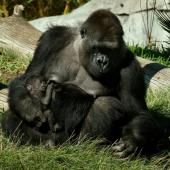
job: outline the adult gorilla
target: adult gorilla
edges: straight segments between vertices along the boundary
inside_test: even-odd
[[[81,137],[85,135],[92,137],[103,137],[112,142],[117,139],[121,138],[120,142],[112,148],[121,156],[125,156],[131,153],[137,148],[147,148],[157,143],[159,128],[151,116],[148,112],[144,97],[145,97],[145,90],[143,74],[141,67],[133,55],[127,48],[123,40],[123,32],[122,27],[117,17],[109,11],[105,10],[98,10],[89,16],[89,18],[82,24],[80,28],[73,28],[62,26],[56,26],[51,28],[42,35],[32,61],[24,74],[20,77],[13,80],[10,85],[9,90],[9,104],[10,108],[3,121],[4,130],[7,134],[11,134],[18,128],[21,133],[25,135],[22,141],[34,143],[39,142],[40,138],[44,141],[52,140],[54,144],[65,140],[74,133],[76,137]],[[49,102],[47,106],[51,113],[55,123],[61,127],[59,131],[52,132],[52,131],[40,106],[42,104],[31,97],[25,87],[28,78],[35,75],[42,77],[47,83],[47,88],[52,83],[55,85],[53,86]],[[79,109],[87,103],[87,107]],[[22,120],[22,124],[18,127],[18,123]],[[39,127],[35,128],[38,123]]]

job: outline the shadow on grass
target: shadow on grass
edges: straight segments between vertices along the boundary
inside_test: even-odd
[[[161,129],[162,135],[161,133],[160,140],[158,148],[159,153],[160,151],[164,152],[165,150],[165,152],[170,151],[170,117],[166,116],[164,113],[160,113],[160,111],[156,109],[150,109],[150,112],[155,119],[158,123]]]

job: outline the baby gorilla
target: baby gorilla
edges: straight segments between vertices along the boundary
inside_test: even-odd
[[[42,113],[42,115],[33,115],[38,121],[36,122],[34,121],[36,129],[41,133],[45,133],[43,132],[48,130],[48,126],[52,139],[55,135],[55,144],[62,143],[72,136],[70,135],[77,136],[79,133],[78,129],[80,129],[81,123],[85,118],[88,113],[91,106],[94,100],[93,96],[88,94],[78,87],[72,84],[57,83],[51,80],[47,81],[44,81],[41,76],[32,76],[27,79],[25,86],[33,100],[39,100],[40,105],[38,106]],[[45,121],[41,118],[44,117]],[[34,131],[32,131],[34,136]],[[43,120],[43,122],[39,121]],[[40,136],[43,137],[43,135]]]
[[[36,127],[40,127],[41,126],[43,122],[45,122],[47,117],[48,117],[50,111],[47,109],[47,105],[49,104],[51,98],[52,86],[53,85],[48,85],[47,81],[46,81],[40,76],[35,75],[30,77],[26,80],[25,86],[31,98],[33,103],[35,102],[37,105],[37,107],[41,114],[37,114],[37,112],[32,112],[32,118],[30,119],[34,120],[34,123],[36,123]]]
[[[41,76],[37,76],[36,75],[29,77],[26,81],[25,86],[28,91],[32,97],[38,98],[38,99],[42,98],[42,97],[46,90],[47,84],[45,80],[43,80]]]
[[[55,83],[51,81],[48,82],[44,80],[43,80],[41,76],[32,76],[27,79],[27,80],[25,85],[29,93],[33,99],[33,100],[38,99],[40,103],[40,108],[38,108],[42,111],[43,116],[42,117],[40,115],[32,115],[32,116],[37,118],[38,120],[42,120],[42,118],[44,115],[48,122],[49,128],[54,132],[60,129],[61,129],[57,123],[55,125],[54,123],[53,116],[56,114],[53,114],[48,108],[48,104],[49,106],[52,99],[52,91],[55,91],[56,94],[57,90],[55,88],[57,84],[53,84]],[[43,122],[39,122],[35,125],[40,128]]]
[[[9,112],[11,111],[6,112],[7,117],[4,116],[2,120],[2,128],[5,129],[6,134],[10,136],[13,141],[17,140],[18,143],[18,137],[19,139],[19,144],[30,144],[28,143],[35,144],[44,144],[49,146],[55,145],[55,140],[56,136],[50,129],[48,121],[48,117],[50,113],[50,111],[47,107],[51,99],[52,85],[45,81],[42,77],[37,75],[32,75],[34,76],[30,76],[25,80],[24,84],[23,89],[26,92],[21,94],[19,92],[15,99],[16,100],[21,99],[25,99],[29,105],[25,106],[25,102],[24,101],[20,103],[20,107],[22,108],[27,107],[27,110],[31,111],[27,118],[30,118],[26,121],[24,115],[18,113],[17,110],[17,106],[16,109],[15,107],[16,111],[15,113]],[[10,123],[14,121],[16,123]],[[12,107],[11,104],[10,107]]]

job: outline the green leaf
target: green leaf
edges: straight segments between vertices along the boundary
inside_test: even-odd
[[[159,21],[164,30],[168,32],[170,35],[170,15],[164,11],[157,11],[156,14]]]
[[[163,11],[156,11],[156,14],[159,21],[163,29],[169,34],[168,39],[169,39],[166,43],[169,45],[170,45],[170,16],[167,12]],[[170,48],[167,48],[167,51],[170,51]]]

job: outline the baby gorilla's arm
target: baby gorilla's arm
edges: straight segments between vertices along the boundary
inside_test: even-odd
[[[54,84],[51,82],[49,82],[46,89],[45,94],[46,95],[41,98],[41,103],[46,106],[50,103],[52,95],[53,88]]]

